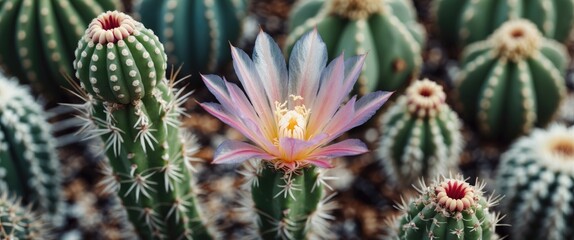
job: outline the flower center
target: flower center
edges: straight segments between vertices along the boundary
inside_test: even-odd
[[[441,86],[427,79],[414,82],[407,90],[406,96],[407,100],[408,109],[411,114],[416,114],[420,117],[433,116],[441,109],[439,109],[445,102],[446,96]]]
[[[437,197],[437,203],[441,206],[452,211],[460,211],[464,210],[468,208],[474,204],[474,190],[468,183],[458,180],[450,179],[442,183],[434,189]]]
[[[516,62],[520,60],[531,56],[539,49],[542,36],[535,25],[527,20],[513,20],[504,24],[492,34],[491,40],[495,46],[497,54],[501,57],[504,57]]]
[[[288,102],[280,103],[276,102],[276,115],[278,130],[278,138],[287,137],[299,139],[305,139],[306,135],[307,118],[309,114],[309,110],[303,105],[297,105],[290,109],[287,108]],[[292,96],[293,102],[302,99],[300,96]]]
[[[95,43],[105,44],[108,43],[114,43],[118,41],[126,38],[132,34],[136,28],[137,22],[127,15],[123,13],[115,11],[109,11],[99,15],[99,16],[90,23],[88,28],[86,31],[87,36]]]
[[[573,139],[567,138],[557,138],[550,142],[550,147],[554,153],[561,156],[565,159],[574,159],[574,143]]]

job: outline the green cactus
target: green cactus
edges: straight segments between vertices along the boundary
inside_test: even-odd
[[[247,0],[199,0],[195,1],[183,0],[143,0],[137,10],[143,24],[154,31],[159,37],[161,42],[164,43],[170,64],[182,65],[182,74],[186,75],[199,76],[198,72],[212,72],[217,70],[225,64],[231,61],[231,54],[229,48],[229,43],[236,43],[241,34],[242,22],[246,14]]]
[[[482,190],[485,183],[478,183],[477,186],[470,186],[460,175],[454,178],[441,177],[436,179],[434,183],[428,186],[421,180],[421,186],[417,189],[420,194],[415,200],[408,203],[403,202],[399,208],[402,212],[402,216],[394,223],[398,225],[395,230],[396,238],[404,240],[411,239],[447,239],[482,240],[499,239],[494,230],[501,219],[499,214],[491,212],[489,208],[497,204],[500,198],[496,197],[484,198]]]
[[[13,198],[9,198],[5,191],[0,197],[0,239],[4,239],[11,240],[9,239],[22,240],[33,240],[50,239],[51,237],[45,223],[33,212],[28,208],[21,207],[20,201],[18,201]]]
[[[463,143],[460,131],[461,125],[459,118],[449,107],[445,102],[446,96],[441,86],[429,80],[417,81],[407,88],[406,95],[400,97],[395,105],[391,107],[383,117],[381,128],[382,135],[378,150],[378,157],[382,162],[387,173],[395,182],[404,187],[410,186],[421,177],[428,180],[433,178],[437,175],[445,174],[456,167]]]
[[[467,47],[463,54],[462,70],[457,77],[456,90],[458,98],[458,109],[462,118],[472,126],[477,128],[483,137],[489,139],[498,139],[505,142],[510,141],[523,134],[527,133],[536,126],[544,126],[552,120],[566,94],[566,89],[563,77],[568,60],[566,49],[556,42],[542,37],[534,25],[526,20],[516,20],[505,23],[487,40],[475,43]]]
[[[361,75],[358,80],[357,91],[361,94],[378,90],[394,90],[398,89],[414,78],[422,65],[421,50],[425,37],[424,29],[416,21],[414,10],[408,1],[386,0],[312,0],[310,1],[302,1],[291,13],[289,23],[289,34],[286,44],[286,51],[290,52],[294,44],[302,35],[316,27],[327,46],[328,54],[332,58],[344,52],[349,55],[369,53]]]
[[[474,42],[484,40],[506,21],[519,18],[524,18],[532,21],[541,32],[547,37],[562,42],[566,41],[574,24],[574,1],[570,0],[554,0],[540,1],[518,0],[511,1],[509,0],[500,1],[494,0],[438,0],[434,6],[434,12],[436,20],[436,25],[442,39],[447,46],[456,46],[463,47]]]
[[[502,155],[496,181],[498,188],[507,195],[502,202],[502,208],[507,212],[512,229],[513,237],[529,236],[529,239],[574,239],[574,229],[571,228],[574,217],[574,199],[572,194],[574,185],[574,127],[566,127],[562,125],[552,125],[547,130],[539,129],[534,130],[530,136],[526,136],[518,140]]]
[[[333,218],[329,213],[338,207],[336,203],[331,200],[334,195],[325,195],[324,187],[326,178],[324,170],[314,167],[306,167],[291,173],[287,173],[270,163],[254,160],[247,162],[244,170],[239,172],[246,177],[245,189],[250,189],[252,198],[246,196],[242,205],[253,210],[258,228],[258,235],[251,238],[258,239],[330,239],[334,237],[329,230],[329,220]]]
[[[41,211],[46,213],[46,217],[57,225],[62,219],[60,220],[61,202],[60,176],[57,174],[60,168],[54,141],[50,131],[50,126],[44,118],[44,113],[41,106],[35,102],[28,90],[14,82],[0,76],[0,192],[19,195],[27,203],[31,203]]]
[[[113,170],[104,180],[108,185],[107,190],[118,191],[128,212],[129,217],[141,237],[145,239],[176,239],[181,238],[210,239],[208,231],[203,223],[204,219],[196,204],[195,194],[191,180],[191,168],[188,141],[179,129],[180,123],[178,117],[184,110],[179,106],[189,96],[173,90],[173,82],[165,79],[166,58],[163,48],[157,37],[148,29],[125,14],[113,11],[104,13],[94,19],[79,43],[74,66],[87,92],[81,94],[86,102],[83,106],[88,122],[84,129],[90,129],[90,125],[96,127],[90,131],[95,136],[101,136],[105,143],[106,152]]]
[[[50,100],[61,101],[67,93],[60,86],[70,87],[62,74],[73,75],[72,63],[74,46],[81,37],[89,21],[105,10],[111,10],[120,5],[118,0],[70,0],[48,1],[26,0],[0,0],[0,31],[4,34],[0,39],[0,65],[10,74],[18,77],[22,83],[32,84],[34,90],[42,94]]]

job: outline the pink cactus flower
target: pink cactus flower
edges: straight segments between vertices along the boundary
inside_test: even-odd
[[[222,143],[216,150],[213,163],[238,163],[254,158],[270,161],[277,167],[289,172],[310,165],[327,168],[331,167],[330,160],[336,157],[358,155],[368,151],[366,145],[358,139],[348,139],[329,145],[329,143],[347,131],[366,122],[386,101],[392,93],[385,92],[373,92],[357,100],[355,96],[343,104],[358,78],[363,66],[365,55],[344,60],[344,56],[340,55],[327,66],[327,48],[316,30],[307,34],[296,43],[290,57],[288,70],[280,49],[270,36],[261,31],[256,39],[253,60],[242,50],[232,47],[234,67],[245,93],[236,85],[214,75],[202,76],[204,82],[220,103],[200,103],[205,110],[245,135],[253,144],[229,140]]]

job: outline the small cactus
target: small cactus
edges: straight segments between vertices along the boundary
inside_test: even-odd
[[[562,125],[552,125],[547,130],[539,129],[534,130],[531,135],[523,137],[515,142],[508,151],[502,155],[496,182],[499,189],[507,195],[502,202],[502,208],[507,212],[512,229],[512,234],[515,238],[525,236],[529,239],[574,239],[574,229],[571,228],[574,217],[574,197],[572,193],[574,184],[574,127],[566,127]]]
[[[0,76],[0,192],[15,194],[22,198],[24,202],[31,203],[41,211],[46,213],[46,217],[56,224],[60,221],[61,202],[60,176],[57,174],[60,168],[54,141],[50,131],[50,126],[44,118],[44,113],[41,106],[35,102],[29,91],[15,82]]]
[[[406,91],[406,95],[400,97],[395,105],[383,116],[382,131],[382,137],[379,145],[378,154],[388,175],[396,182],[405,187],[413,184],[421,177],[428,180],[438,175],[445,174],[456,167],[463,143],[460,131],[461,125],[459,118],[445,102],[446,96],[440,85],[426,79],[413,83]]]
[[[111,168],[103,182],[108,185],[106,189],[114,192],[118,191],[128,212],[129,217],[141,237],[145,239],[177,239],[182,238],[211,239],[203,222],[202,215],[196,205],[195,193],[191,181],[191,161],[189,141],[179,128],[180,123],[178,117],[183,111],[179,105],[189,96],[174,91],[173,84],[164,77],[166,66],[166,57],[159,39],[141,24],[125,14],[113,11],[104,13],[94,19],[78,44],[77,58],[74,64],[83,87],[87,91],[80,94],[86,102],[82,106],[88,121],[84,129],[90,129],[93,136],[101,136],[104,142]]]
[[[242,22],[246,14],[247,0],[198,0],[194,1],[184,0],[144,0],[139,5],[138,12],[142,23],[156,33],[162,43],[164,43],[170,64],[182,65],[182,74],[186,75],[199,76],[198,72],[214,72],[231,61],[231,54],[229,50],[229,43],[236,43],[241,35]]]
[[[567,93],[563,77],[568,59],[566,55],[566,49],[556,42],[542,37],[534,25],[526,20],[516,20],[505,23],[487,40],[470,45],[466,48],[463,57],[462,70],[457,77],[456,89],[458,98],[458,109],[462,118],[472,126],[477,127],[483,137],[489,139],[499,139],[503,141],[510,141],[523,134],[527,133],[536,126],[541,127],[550,122],[558,110],[560,103]]]
[[[4,33],[0,40],[0,65],[10,74],[17,76],[21,82],[31,84],[34,90],[42,94],[49,99],[59,101],[66,95],[60,86],[70,87],[62,74],[73,75],[72,63],[74,46],[81,37],[85,27],[91,20],[103,11],[116,9],[120,2],[116,0],[61,0],[57,1],[19,0],[0,0],[0,32]]]
[[[484,198],[482,190],[485,183],[478,183],[477,186],[470,186],[460,175],[453,178],[440,177],[436,179],[434,183],[428,186],[421,180],[421,186],[417,189],[421,195],[409,203],[404,203],[399,207],[402,212],[400,219],[398,219],[398,227],[396,230],[397,238],[402,240],[413,239],[443,239],[486,240],[497,239],[498,237],[495,232],[495,228],[500,220],[500,215],[490,211],[489,208],[497,204],[499,200],[497,197]]]
[[[471,43],[484,40],[506,21],[520,18],[524,18],[532,21],[544,36],[562,42],[566,41],[574,24],[574,1],[568,0],[558,0],[536,1],[521,0],[509,1],[477,0],[439,0],[435,2],[434,10],[437,26],[445,45],[463,47]]]
[[[369,53],[355,89],[361,94],[378,90],[390,91],[398,89],[403,86],[415,76],[422,64],[421,49],[424,42],[425,32],[421,25],[416,22],[416,17],[413,9],[408,1],[380,0],[313,0],[309,1],[302,1],[291,13],[289,25],[289,35],[287,39],[287,52],[290,52],[294,44],[302,35],[316,27],[327,45],[328,55],[332,58],[344,52],[350,55]]]
[[[15,199],[11,198],[4,192],[0,197],[0,239],[4,239],[11,240],[9,239],[22,240],[32,240],[51,239],[47,228],[43,221],[33,212],[28,208],[21,207],[20,201],[16,201]]]

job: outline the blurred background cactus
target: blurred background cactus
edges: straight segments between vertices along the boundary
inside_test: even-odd
[[[566,65],[569,60],[565,49],[559,43],[541,36],[535,25],[526,20],[515,20],[504,24],[487,40],[470,45],[466,48],[462,58],[462,70],[457,76],[456,96],[458,109],[463,119],[478,130],[484,138],[509,142],[518,137],[529,132],[535,127],[543,127],[552,120],[566,94],[564,76]]]
[[[4,33],[0,41],[0,65],[8,74],[17,76],[21,83],[31,84],[35,91],[51,101],[60,102],[66,100],[67,92],[62,87],[71,88],[63,74],[73,76],[72,62],[74,58],[73,53],[77,42],[81,37],[88,23],[101,12],[119,8],[119,0],[72,0],[50,1],[24,0],[0,0],[0,32]]]
[[[60,186],[61,182],[61,176],[57,174],[60,168],[60,163],[58,159],[54,140],[51,135],[50,126],[46,121],[42,107],[36,103],[26,88],[17,84],[14,79],[9,80],[0,75],[0,192],[13,194],[22,198],[25,203],[29,203],[39,211],[45,214],[45,219],[56,225],[62,224],[61,214],[62,194]]]
[[[517,0],[512,1],[508,0],[501,1],[483,0],[437,0],[434,4],[434,11],[436,26],[440,34],[441,39],[446,47],[457,46],[461,48],[471,43],[484,40],[506,21],[522,18],[532,21],[545,37],[553,39],[560,42],[565,42],[569,36],[574,25],[574,1],[568,0],[555,0],[539,1]]]
[[[531,135],[522,138],[512,145],[510,149],[502,155],[502,161],[499,168],[496,184],[500,191],[506,195],[502,202],[502,207],[507,213],[509,222],[512,226],[512,236],[528,236],[528,239],[574,239],[574,230],[570,227],[574,216],[572,210],[574,206],[574,199],[572,195],[572,190],[574,186],[574,127],[566,127],[562,125],[552,125],[547,130],[539,129],[534,130]]]
[[[208,73],[221,70],[223,66],[231,61],[229,44],[235,44],[241,36],[243,22],[247,9],[247,0],[199,0],[195,1],[181,0],[143,0],[137,9],[140,20],[147,27],[154,31],[164,45],[168,56],[168,64],[182,67],[181,75],[185,76],[191,74],[192,78],[199,81],[199,73]],[[192,86],[200,85],[196,83]]]
[[[490,211],[491,207],[497,205],[499,199],[496,197],[488,197],[483,196],[483,192],[484,184],[479,182],[474,186],[469,185],[460,175],[453,178],[439,177],[430,185],[426,185],[423,180],[417,189],[421,195],[409,203],[404,203],[399,207],[402,212],[402,216],[396,221],[396,232],[398,239],[406,240],[425,239],[461,239],[470,240],[497,239],[495,229],[500,219],[500,215]]]
[[[11,240],[9,239],[22,240],[51,239],[52,237],[43,221],[36,213],[32,212],[29,208],[21,206],[21,203],[13,197],[9,197],[4,191],[0,197],[0,239],[4,239]]]
[[[425,31],[417,21],[411,3],[407,1],[383,0],[312,0],[308,1],[300,1],[298,6],[293,8],[289,21],[289,34],[285,48],[289,53],[295,42],[304,34],[316,27],[327,46],[329,57],[333,59],[343,52],[348,56],[368,53],[364,67],[355,89],[358,93],[363,94],[377,90],[393,91],[405,86],[411,80],[417,76],[422,64],[421,53],[425,40]]]
[[[173,88],[173,78],[167,80],[164,76],[167,65],[163,46],[153,32],[134,20],[128,15],[116,11],[103,13],[92,21],[84,36],[78,44],[74,66],[81,81],[82,87],[88,93],[80,93],[86,102],[83,106],[86,116],[86,129],[94,136],[102,136],[111,167],[106,170],[107,175],[103,180],[107,190],[119,193],[128,212],[129,218],[141,237],[145,239],[181,238],[210,239],[209,233],[203,224],[203,216],[197,207],[191,177],[191,158],[188,154],[188,138],[179,130],[180,124],[178,118],[182,111],[180,104],[190,95],[182,95]]]
[[[461,124],[457,115],[446,103],[446,95],[441,86],[427,79],[412,82],[406,91],[406,95],[401,96],[397,101],[383,116],[381,128],[382,135],[378,148],[378,158],[382,163],[387,174],[397,185],[408,188],[421,177],[428,181],[439,175],[448,173],[455,170],[463,146],[462,137],[460,132]]]

